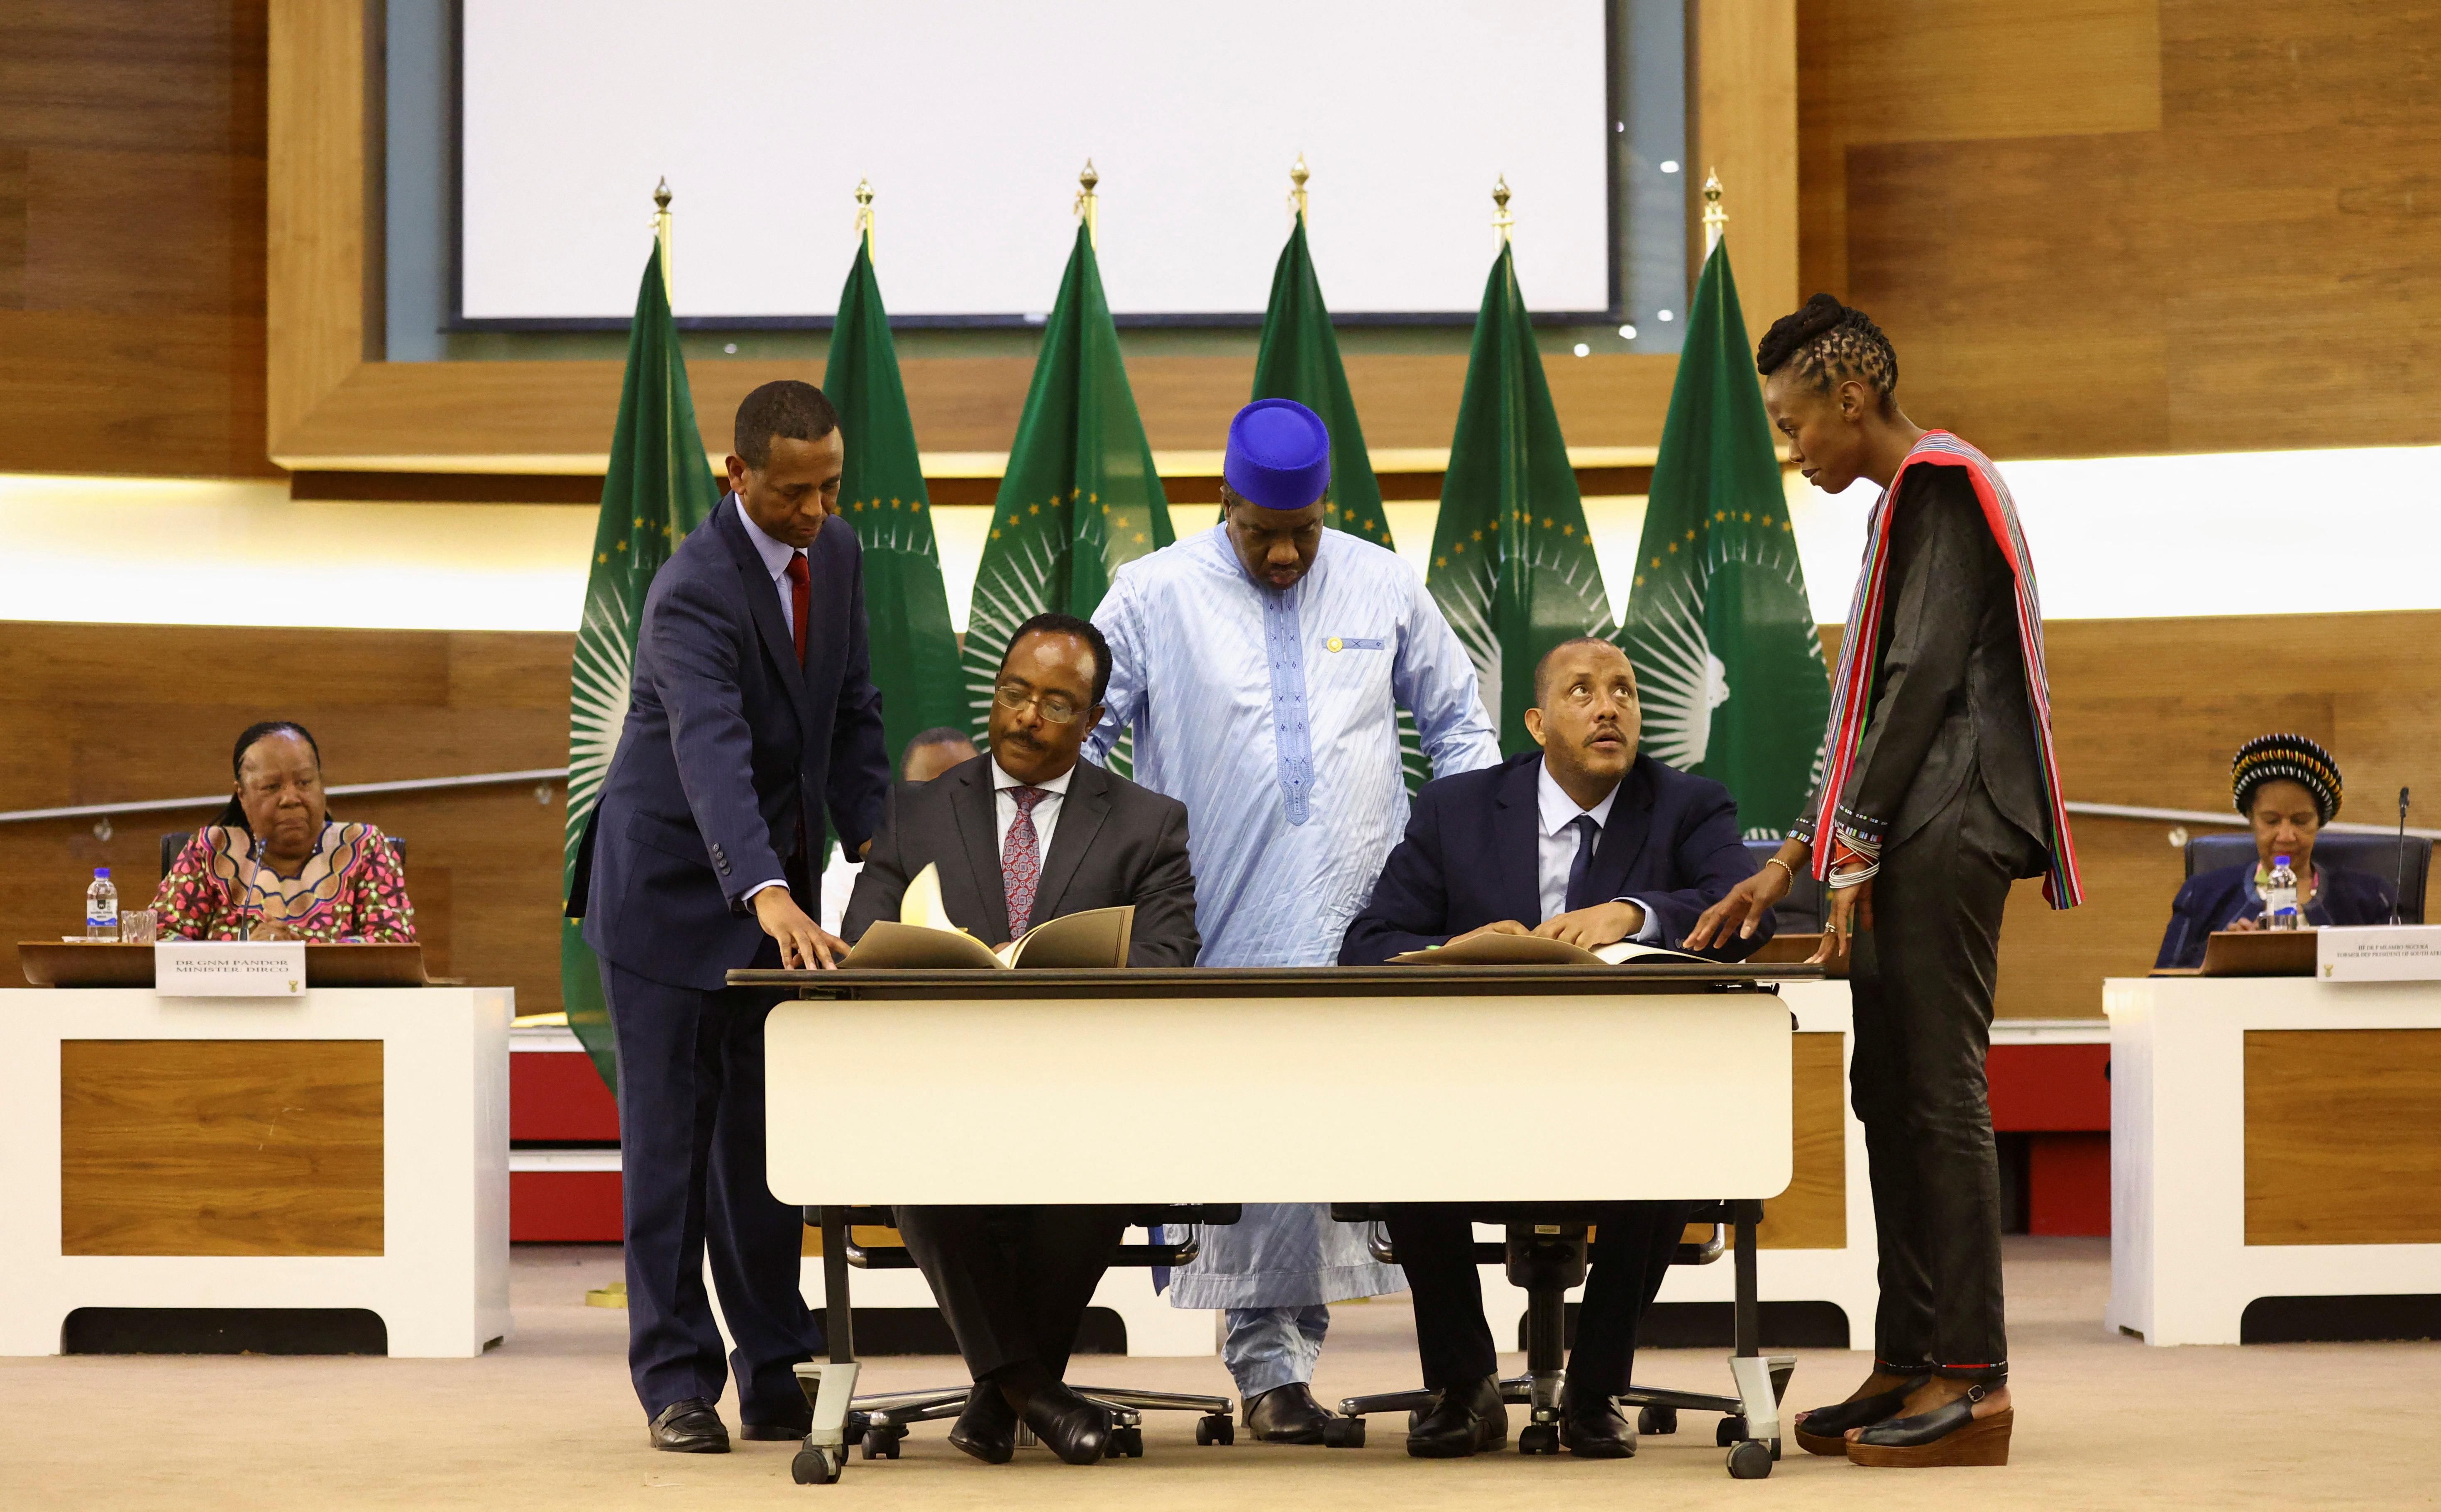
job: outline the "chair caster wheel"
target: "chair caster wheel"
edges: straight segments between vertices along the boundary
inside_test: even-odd
[[[1105,1452],[1105,1459],[1130,1458],[1141,1459],[1145,1453],[1143,1434],[1140,1427],[1118,1427],[1110,1432]]]
[[[1234,1445],[1235,1422],[1229,1415],[1216,1413],[1202,1417],[1197,1422],[1195,1431],[1196,1442],[1199,1447]]]
[[[1517,1447],[1519,1453],[1527,1455],[1556,1455],[1560,1449],[1558,1431],[1555,1424],[1535,1423],[1528,1425],[1518,1432]]]
[[[894,1460],[900,1458],[900,1445],[907,1432],[904,1428],[868,1428],[861,1437],[861,1455],[868,1461],[884,1458]]]
[[[1716,1447],[1728,1448],[1747,1439],[1745,1419],[1741,1415],[1728,1415],[1722,1418],[1716,1428]]]
[[[1769,1445],[1758,1440],[1743,1440],[1730,1449],[1727,1458],[1728,1474],[1734,1479],[1748,1480],[1767,1478],[1771,1472],[1774,1457]]]
[[[1325,1447],[1335,1449],[1362,1449],[1365,1443],[1365,1420],[1361,1417],[1333,1417],[1325,1423],[1323,1431]]]
[[[791,1463],[792,1480],[799,1485],[834,1485],[840,1478],[844,1467],[844,1456],[842,1451],[807,1446],[798,1451]]]
[[[1666,1406],[1648,1406],[1639,1410],[1636,1425],[1639,1435],[1664,1435],[1675,1433],[1678,1427],[1677,1409]]]

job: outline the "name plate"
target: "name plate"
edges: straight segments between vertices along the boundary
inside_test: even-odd
[[[169,997],[300,997],[306,986],[306,947],[303,942],[160,942],[154,946],[155,993]]]
[[[2317,977],[2330,981],[2393,981],[2441,980],[2441,926],[2404,926],[2324,927],[2317,931]]]

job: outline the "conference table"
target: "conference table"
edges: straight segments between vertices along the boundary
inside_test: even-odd
[[[504,986],[306,986],[293,996],[182,998],[143,986],[39,986],[0,990],[0,1181],[13,1211],[0,1226],[0,1354],[261,1351],[475,1357],[508,1337],[508,1043],[514,994]]]
[[[1774,1198],[1791,1186],[1793,1045],[1799,1024],[1777,986],[1819,979],[1818,967],[1663,963],[1627,966],[1398,966],[1294,969],[1160,968],[1089,971],[733,971],[729,983],[798,993],[773,1009],[766,1028],[768,1175],[775,1197],[820,1213],[830,1359],[805,1367],[814,1423],[795,1467],[799,1480],[828,1485],[843,1470],[856,1362],[848,1298],[848,1210],[897,1204],[1693,1200]],[[1748,1329],[1731,1371],[1755,1439],[1778,1438],[1777,1401]],[[1739,1256],[1737,1305],[1753,1319],[1755,1269],[1750,1250]],[[1089,1152],[1088,1159],[1010,1160],[1021,1128],[1022,1148]],[[1471,1117],[1492,1137],[1453,1141],[1436,1135]],[[1298,1053],[1262,1054],[1255,1073],[1249,1050],[1291,1046]]]

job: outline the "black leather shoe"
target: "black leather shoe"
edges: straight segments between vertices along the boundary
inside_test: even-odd
[[[1632,1457],[1636,1451],[1636,1435],[1635,1428],[1608,1399],[1600,1399],[1581,1409],[1572,1405],[1563,1413],[1559,1431],[1561,1443],[1575,1455],[1587,1458],[1617,1459]]]
[[[1793,1425],[1796,1439],[1809,1454],[1845,1457],[1848,1449],[1844,1436],[1848,1430],[1868,1427],[1890,1419],[1902,1410],[1908,1396],[1930,1377],[1928,1372],[1908,1377],[1895,1389],[1800,1413]]]
[[[728,1431],[710,1402],[690,1398],[671,1404],[653,1419],[650,1426],[650,1442],[657,1450],[689,1453],[726,1453],[732,1449]]]
[[[1444,1458],[1466,1457],[1500,1446],[1508,1439],[1508,1420],[1496,1376],[1489,1376],[1470,1385],[1443,1389],[1436,1405],[1408,1431],[1406,1449],[1412,1457]]]
[[[1888,1420],[1867,1428],[1844,1446],[1850,1462],[1863,1466],[1888,1467],[1988,1467],[2006,1466],[2014,1424],[2014,1409],[2004,1409],[1982,1418],[1974,1417],[1974,1407],[1986,1395],[1986,1388],[1977,1384],[1967,1393],[1924,1413]]]
[[[1019,1416],[1040,1440],[1069,1465],[1089,1465],[1098,1462],[1106,1451],[1112,1425],[1108,1410],[1085,1398],[1063,1384],[1055,1383],[1030,1394]]]
[[[987,1464],[1006,1464],[1013,1458],[1018,1415],[995,1385],[978,1382],[971,1391],[967,1404],[948,1436],[949,1442],[962,1451]]]
[[[1257,1395],[1242,1403],[1242,1413],[1248,1431],[1258,1440],[1276,1443],[1315,1444],[1325,1443],[1326,1428],[1334,1415],[1319,1405],[1306,1383],[1293,1382]]]

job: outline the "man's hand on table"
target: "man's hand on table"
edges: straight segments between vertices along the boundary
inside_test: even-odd
[[[750,901],[761,927],[778,943],[784,969],[834,969],[848,949],[844,942],[827,932],[799,908],[786,887],[773,886],[756,892]]]
[[[1533,935],[1555,939],[1588,949],[1613,944],[1634,935],[1643,927],[1645,921],[1642,909],[1634,903],[1612,901],[1558,915],[1534,928]]]
[[[1460,935],[1456,936],[1445,942],[1446,945],[1455,945],[1481,936],[1501,934],[1526,936],[1534,932],[1519,922],[1514,920],[1503,920],[1483,926]]]

